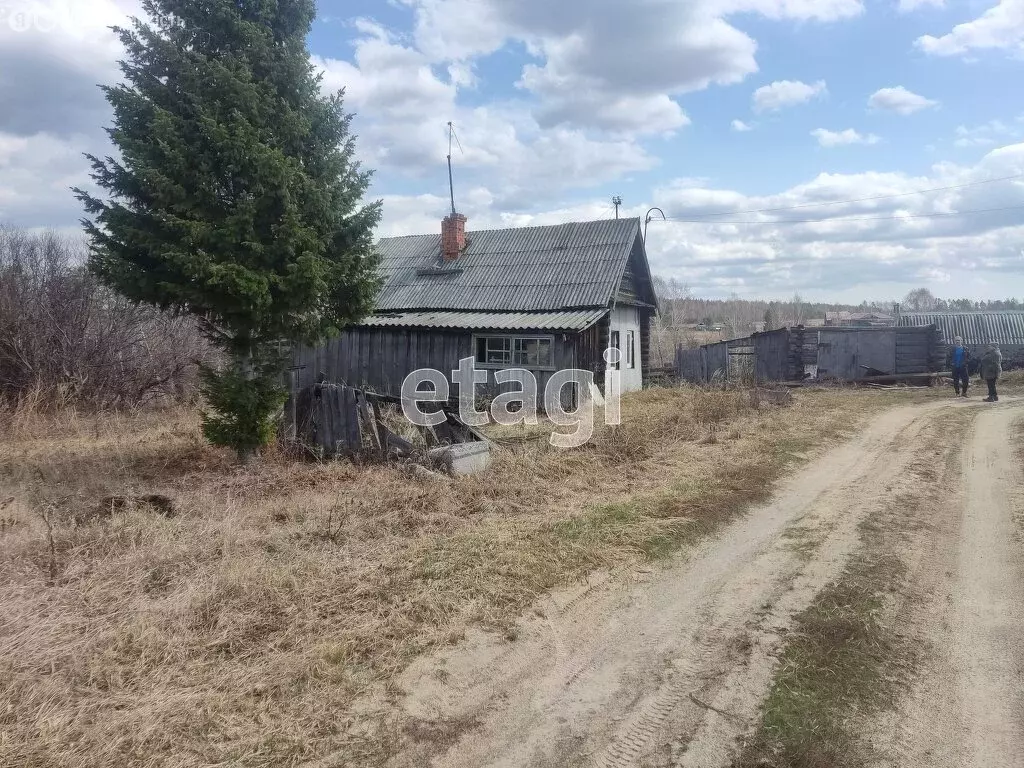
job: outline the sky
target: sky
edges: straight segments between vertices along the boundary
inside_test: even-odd
[[[894,299],[921,285],[945,297],[1024,298],[1024,35],[1023,0],[321,0],[308,45],[325,92],[345,88],[360,161],[375,172],[370,196],[384,202],[380,236],[439,232],[448,202],[448,121],[459,138],[453,149],[456,203],[473,230],[612,218],[612,196],[622,196],[621,215],[643,217],[657,205],[646,236],[654,274],[677,279],[704,297],[787,298],[798,292],[806,299],[852,302]],[[110,153],[105,131],[111,116],[96,84],[116,81],[119,47],[108,27],[142,13],[139,0],[0,0],[0,223],[75,232],[82,212],[69,187],[90,184],[83,152]]]

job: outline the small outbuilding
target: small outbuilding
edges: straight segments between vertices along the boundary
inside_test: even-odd
[[[406,376],[419,368],[442,370],[448,379],[464,358],[473,358],[476,368],[488,371],[488,385],[478,387],[478,394],[501,391],[493,373],[510,368],[530,369],[537,377],[541,395],[551,375],[562,369],[579,369],[592,372],[599,387],[604,384],[605,349],[618,348],[623,391],[640,390],[649,370],[650,324],[658,306],[638,218],[466,232],[466,217],[456,214],[444,218],[440,234],[385,238],[378,242],[383,283],[375,313],[322,346],[295,350],[296,385],[301,389],[324,379],[398,397]],[[579,392],[569,390],[561,399],[576,402]]]
[[[904,313],[899,316],[899,326],[934,325],[940,330],[943,344],[950,347],[959,335],[976,359],[991,342],[998,342],[1004,361],[1004,368],[1024,367],[1024,310],[1002,311]]]

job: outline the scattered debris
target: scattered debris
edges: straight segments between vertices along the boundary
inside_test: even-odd
[[[489,445],[485,442],[472,442],[431,449],[428,453],[432,460],[444,468],[449,474],[456,475],[476,474],[487,469],[491,459]]]
[[[352,387],[324,382],[305,389],[297,398],[295,434],[299,442],[321,457],[349,456],[355,458],[376,458],[381,460],[410,459],[424,466],[426,472],[432,466],[452,474],[469,474],[485,470],[490,462],[490,442],[479,431],[462,421],[453,409],[446,404],[439,404],[439,412],[444,415],[444,422],[431,427],[409,426],[419,432],[423,444],[418,444],[389,427],[384,417],[384,408],[400,405],[400,398],[363,391]]]

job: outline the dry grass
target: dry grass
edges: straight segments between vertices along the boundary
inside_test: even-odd
[[[7,436],[0,449],[0,764],[17,766],[200,765],[282,766],[337,753],[341,765],[380,765],[403,734],[389,694],[365,704],[364,692],[384,689],[417,653],[458,640],[472,624],[504,629],[542,592],[598,568],[625,566],[675,550],[768,493],[772,481],[796,454],[831,440],[886,400],[865,392],[804,392],[790,409],[756,408],[745,393],[666,388],[626,398],[622,427],[604,429],[583,449],[562,453],[535,439],[499,452],[493,470],[476,477],[442,481],[414,480],[395,467],[296,463],[272,454],[259,466],[236,467],[230,456],[203,444],[194,413],[177,411],[88,418],[69,412],[45,418],[27,411],[3,416]],[[143,502],[106,509],[103,498],[159,494],[173,499],[173,514]]]

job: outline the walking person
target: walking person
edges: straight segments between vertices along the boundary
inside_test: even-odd
[[[956,335],[951,353],[951,366],[954,389],[957,397],[967,397],[969,385],[969,351],[963,344],[962,337]]]
[[[1001,366],[1001,354],[997,341],[989,344],[981,358],[980,373],[980,378],[987,382],[989,395],[984,402],[998,402],[998,397],[996,384],[1002,371]]]

